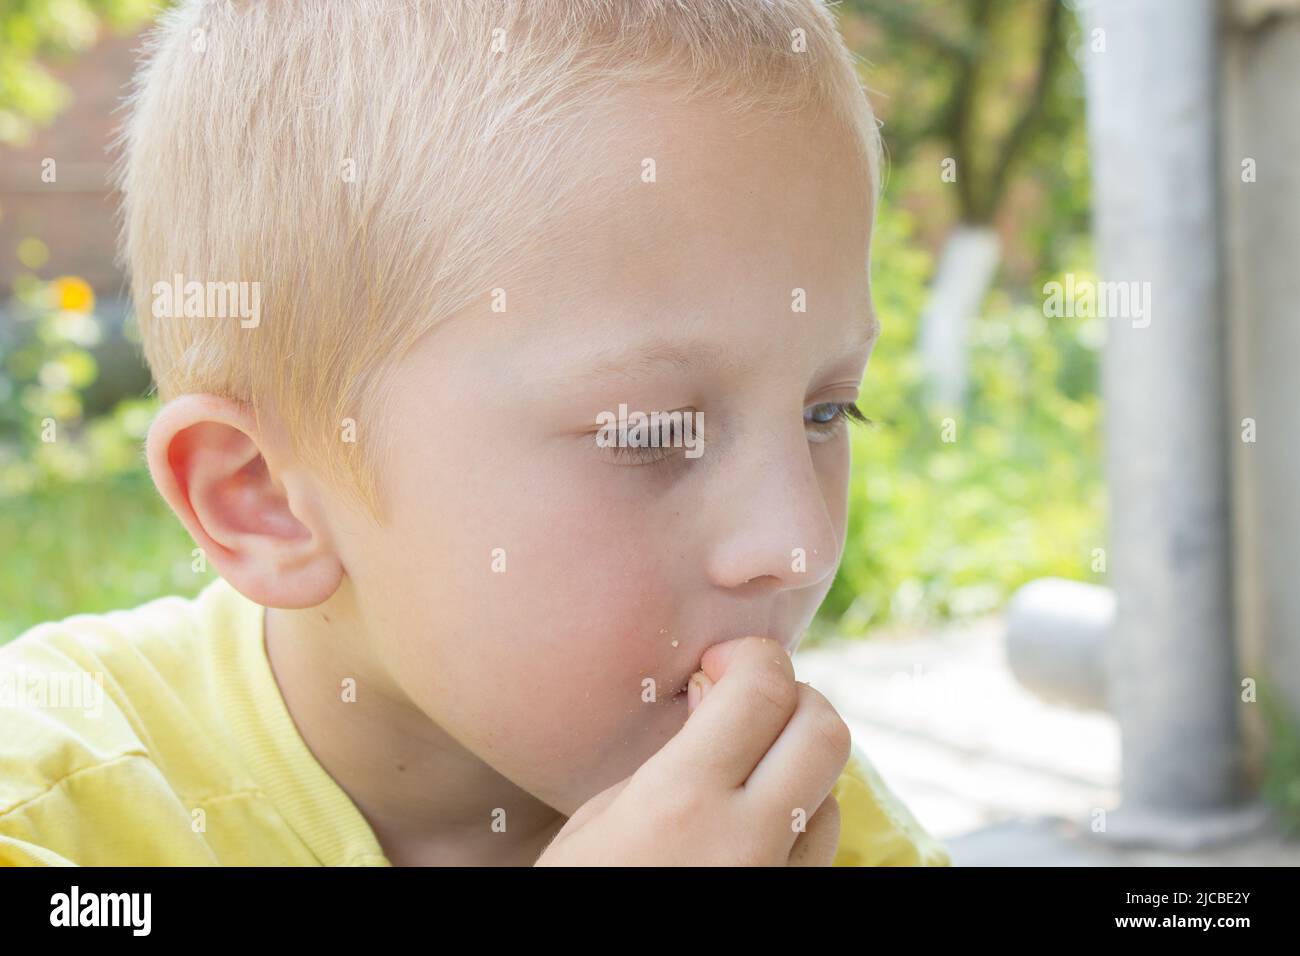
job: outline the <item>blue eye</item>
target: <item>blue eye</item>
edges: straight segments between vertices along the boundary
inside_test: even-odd
[[[846,419],[867,425],[871,421],[865,417],[855,403],[822,403],[812,407],[809,412],[807,420],[809,424],[818,427],[823,431],[828,430],[838,424],[839,420]]]

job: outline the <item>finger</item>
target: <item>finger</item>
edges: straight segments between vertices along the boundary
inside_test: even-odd
[[[746,637],[712,646],[704,653],[701,664],[713,685],[681,730],[651,759],[657,763],[672,763],[675,773],[684,773],[695,781],[736,789],[744,783],[795,712],[798,698],[791,659],[779,643],[769,638]]]
[[[694,712],[713,685],[712,681],[702,669],[694,673],[688,685],[688,715]]]
[[[804,682],[797,682],[798,704],[795,713],[744,784],[742,802],[758,819],[789,819],[794,811],[802,808],[808,815],[824,801],[847,764],[851,751],[852,742],[850,729],[823,694]]]
[[[715,683],[731,668],[738,657],[748,658],[761,649],[765,652],[770,652],[775,662],[783,665],[788,672],[793,676],[793,667],[789,653],[774,639],[762,636],[748,636],[714,644],[706,649],[701,659],[701,668]]]
[[[790,852],[787,866],[831,866],[838,847],[841,830],[841,819],[838,801],[829,795],[809,821],[805,832],[798,834]]]

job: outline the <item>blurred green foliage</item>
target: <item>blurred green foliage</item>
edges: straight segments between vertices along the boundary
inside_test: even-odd
[[[94,311],[94,295],[79,278],[63,277],[47,282],[26,274],[5,306],[6,321],[0,328],[0,556],[0,644],[34,624],[76,613],[127,607],[166,593],[194,593],[213,576],[209,569],[193,570],[192,541],[155,490],[143,462],[142,442],[157,405],[155,399],[127,395],[97,415],[84,400],[100,372],[94,351],[103,337],[103,320]]]
[[[35,488],[47,480],[79,481],[129,469],[138,464],[138,441],[149,421],[149,405],[138,400],[122,400],[109,414],[87,417],[83,395],[98,378],[99,367],[93,351],[103,338],[101,320],[94,314],[94,295],[81,279],[66,276],[45,283],[28,274],[19,280],[15,293],[5,307],[8,322],[0,332],[0,494],[7,497]]]
[[[98,40],[103,28],[119,31],[132,29],[147,21],[159,5],[155,0],[5,0],[0,5],[0,144],[21,144],[27,141],[35,127],[50,122],[67,104],[70,92],[50,71],[48,65],[86,50]]]
[[[1042,575],[1094,581],[1092,549],[1105,547],[1104,492],[1100,463],[1100,401],[1096,389],[1098,350],[1104,330],[1093,320],[1048,319],[1039,304],[1019,301],[1001,289],[994,292],[974,330],[970,407],[958,413],[926,405],[914,340],[933,258],[915,243],[907,213],[886,205],[880,212],[873,241],[873,295],[883,328],[868,367],[859,405],[874,425],[854,428],[850,511],[843,562],[811,637],[834,633],[856,635],[883,623],[917,627],[996,610],[1019,585]]]
[[[1271,680],[1261,679],[1258,688],[1258,699],[1268,734],[1269,745],[1266,752],[1262,791],[1263,795],[1277,810],[1277,820],[1289,836],[1300,839],[1300,717],[1289,710],[1280,689]]]
[[[164,594],[194,594],[215,576],[210,567],[195,571],[192,540],[156,492],[146,471],[139,469],[84,482],[50,481],[20,497],[0,497],[0,553],[7,555],[0,570],[0,644],[38,623],[77,613],[95,613],[131,607]]]
[[[889,152],[897,167],[933,169],[931,152],[955,160],[959,173],[949,192],[961,222],[991,222],[1002,206],[1014,177],[1049,175],[1060,165],[1037,163],[1045,144],[1059,155],[1063,143],[1082,140],[1082,78],[1073,55],[1081,40],[1078,21],[1064,4],[1050,0],[845,0],[840,14],[870,66],[864,79],[884,122]],[[1086,165],[1076,181],[1064,184],[1056,199],[1086,192]],[[1058,217],[1051,222],[1057,230],[1064,224]]]

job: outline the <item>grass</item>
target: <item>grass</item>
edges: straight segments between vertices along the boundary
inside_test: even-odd
[[[5,643],[33,625],[77,613],[96,613],[133,606],[166,594],[194,595],[216,575],[209,566],[203,573],[192,570],[194,542],[157,493],[147,473],[138,470],[86,482],[47,484],[21,496],[0,499],[0,643]]]

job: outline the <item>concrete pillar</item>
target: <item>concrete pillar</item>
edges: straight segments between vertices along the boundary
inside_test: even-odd
[[[1108,316],[1103,376],[1110,515],[1109,582],[1116,595],[1116,621],[1106,650],[1111,707],[1122,728],[1122,805],[1108,816],[1108,838],[1186,846],[1217,827],[1211,818],[1239,805],[1238,683],[1232,635],[1228,477],[1229,437],[1219,241],[1217,126],[1216,7],[1214,0],[1101,0],[1085,10],[1084,33],[1089,126],[1101,281],[1149,283],[1148,312]]]
[[[1300,561],[1300,160],[1300,0],[1240,0],[1228,6],[1223,39],[1225,131],[1220,180],[1227,217],[1231,369],[1234,508],[1236,516],[1237,606],[1243,676],[1272,683],[1256,690],[1277,693],[1293,720],[1300,720],[1300,589],[1294,580]],[[1256,765],[1264,745],[1262,720],[1249,720]],[[1258,719],[1258,707],[1246,704],[1240,710]]]

